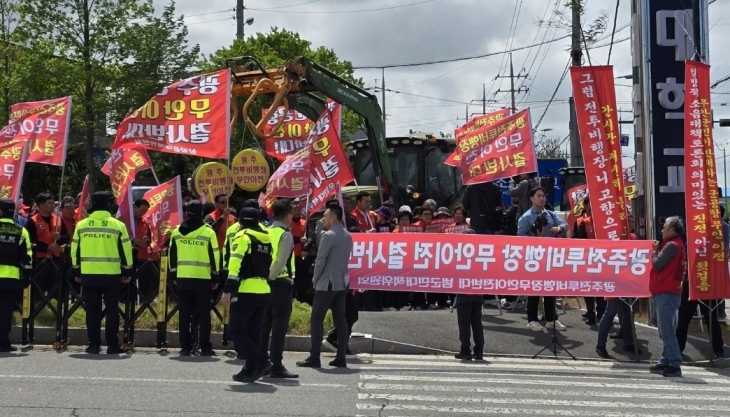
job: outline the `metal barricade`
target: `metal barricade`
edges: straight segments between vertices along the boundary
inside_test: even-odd
[[[154,274],[161,275],[160,269],[156,263],[157,262],[146,258],[137,268],[129,283],[125,284],[126,292],[125,306],[123,309],[123,335],[121,349],[127,351],[132,350],[136,344],[134,336],[137,322],[143,314],[148,310],[154,318],[158,315],[152,304],[155,298],[153,294],[147,294],[137,283],[141,283],[146,276],[149,268],[153,268]],[[158,288],[158,297],[161,297],[160,292]]]
[[[64,280],[64,276],[61,267],[60,258],[46,257],[39,261],[35,267],[33,273],[30,286],[23,291],[23,316],[21,336],[21,345],[26,346],[31,344],[34,340],[35,319],[42,312],[44,308],[48,308],[54,316],[58,329],[62,322],[60,305],[63,304],[60,294],[60,289]],[[51,287],[44,289],[42,284],[46,284],[55,281]],[[46,278],[55,276],[56,279],[45,279],[43,283],[39,282],[40,277]],[[55,307],[52,302],[54,296],[58,297],[58,302]]]

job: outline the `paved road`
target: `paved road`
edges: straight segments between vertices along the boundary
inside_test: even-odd
[[[429,311],[360,312],[360,318],[353,328],[354,331],[371,334],[377,338],[433,348],[445,351],[456,352],[460,350],[456,313],[451,313],[447,310]],[[482,318],[486,338],[485,355],[501,355],[510,354],[530,357],[551,342],[552,333],[538,333],[526,328],[526,310],[504,310],[501,316],[495,307],[487,307]],[[578,358],[596,359],[597,325],[589,326],[584,323],[581,310],[568,310],[565,314],[559,309],[559,320],[569,328],[565,332],[558,332],[558,338],[562,345]],[[637,325],[637,344],[642,352],[639,359],[643,361],[656,360],[662,349],[662,343],[655,328]],[[687,358],[695,361],[708,359],[710,347],[707,342],[694,339],[689,339],[684,352]],[[635,360],[635,354],[623,351],[623,342],[609,339],[607,349],[615,360],[631,362]],[[567,357],[565,353],[559,350],[557,354]],[[730,348],[726,349],[730,355]]]
[[[270,417],[293,416],[450,416],[478,415],[659,416],[727,416],[730,412],[730,397],[725,395],[730,387],[730,376],[727,372],[685,367],[685,378],[673,380],[649,374],[644,365],[546,359],[488,358],[486,363],[462,363],[445,356],[362,355],[346,369],[301,370],[300,381],[263,380],[259,383],[246,385],[230,382],[230,375],[237,371],[240,363],[227,357],[181,359],[174,354],[168,356],[139,351],[132,355],[108,356],[90,356],[74,350],[61,353],[37,348],[24,354],[0,354],[0,416],[27,417],[127,417],[131,415],[150,417],[236,415]],[[287,353],[284,358],[287,365],[304,358],[305,354]]]

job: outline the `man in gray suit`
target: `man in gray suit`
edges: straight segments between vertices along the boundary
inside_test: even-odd
[[[335,359],[329,363],[330,366],[346,368],[346,355],[349,335],[345,313],[346,296],[349,284],[348,263],[353,244],[352,237],[342,224],[343,210],[339,205],[329,205],[322,219],[324,227],[327,231],[323,233],[317,255],[313,276],[313,283],[315,290],[311,321],[311,346],[310,355],[306,360],[295,363],[299,367],[321,368],[320,354],[324,330],[324,320],[327,310],[331,309],[334,323],[338,335],[337,354]]]

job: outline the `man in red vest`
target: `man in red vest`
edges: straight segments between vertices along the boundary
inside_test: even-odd
[[[361,232],[376,232],[376,223],[375,213],[371,211],[372,201],[370,194],[364,191],[357,193],[356,200],[356,208],[352,212],[352,216],[354,217]]]
[[[309,271],[311,264],[309,257],[302,257],[302,253],[303,247],[307,240],[305,236],[306,232],[306,221],[302,216],[302,212],[301,203],[299,198],[295,198],[292,202],[292,220],[289,226],[291,232],[294,240],[295,270],[295,297],[298,301],[312,303],[314,291],[312,287],[311,278]],[[309,293],[309,288],[312,288],[311,295]]]
[[[150,225],[144,218],[150,207],[150,203],[144,199],[138,199],[133,204],[133,210],[135,229],[134,234],[135,238],[132,239],[135,274],[137,280],[136,284],[147,302],[151,301],[156,293],[159,285],[159,273],[158,271],[159,253],[150,251],[151,233]]]
[[[226,231],[228,227],[236,223],[237,219],[231,214],[231,207],[228,206],[228,194],[217,194],[214,199],[216,209],[205,217],[205,223],[209,225],[216,233],[218,241],[218,247],[221,252],[225,246]]]
[[[654,242],[649,287],[657,318],[657,325],[660,337],[663,343],[663,350],[655,365],[650,368],[650,372],[659,373],[666,377],[682,377],[681,367],[682,356],[674,326],[677,313],[681,302],[682,284],[685,267],[685,247],[682,237],[685,231],[684,226],[680,218],[676,216],[666,218],[662,232],[662,241]]]
[[[572,238],[581,239],[595,239],[595,232],[593,223],[591,206],[589,197],[587,195],[583,200],[583,211],[581,216],[576,219],[572,229]],[[606,309],[606,300],[602,297],[584,297],[586,305],[585,323],[589,325],[595,325],[602,317]]]
[[[26,227],[29,233],[34,255],[34,280],[42,293],[51,292],[60,279],[60,263],[59,259],[60,251],[59,238],[60,240],[61,224],[60,219],[54,214],[55,204],[53,195],[47,191],[36,195],[35,201],[38,211],[27,220]]]

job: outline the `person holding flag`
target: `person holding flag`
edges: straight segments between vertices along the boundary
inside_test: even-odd
[[[58,242],[60,238],[61,225],[58,216],[54,213],[55,207],[54,196],[49,192],[42,192],[36,196],[35,201],[38,211],[28,219],[25,226],[29,233],[32,246],[34,253],[36,274],[34,278],[37,286],[42,293],[50,292],[57,282],[60,269],[60,246]]]

